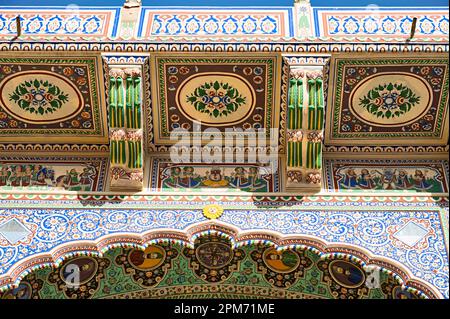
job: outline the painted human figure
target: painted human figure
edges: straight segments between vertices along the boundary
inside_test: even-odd
[[[78,188],[78,187],[80,184],[79,177],[78,173],[75,168],[73,168],[67,173],[66,186],[69,190],[77,190],[73,188]]]
[[[357,182],[357,175],[354,169],[350,168],[345,172],[344,181],[341,181],[341,184],[346,188],[353,188],[357,187],[358,183]]]
[[[407,189],[411,188],[412,184],[410,181],[406,171],[402,169],[402,170],[399,171],[396,182],[396,187],[400,189]]]
[[[201,182],[198,180],[198,176],[194,174],[194,168],[191,166],[187,166],[183,168],[183,174],[181,179],[180,180],[180,186],[187,188],[194,188],[198,186]]]
[[[31,183],[32,173],[33,175],[32,168],[30,165],[28,165],[25,167],[25,171],[22,176],[21,181],[22,186],[27,187],[28,185],[29,187]]]
[[[211,187],[222,187],[228,185],[228,181],[224,179],[221,170],[222,169],[216,168],[210,170],[210,173],[206,172],[208,176],[207,177],[205,181],[202,183],[206,186]]]
[[[23,173],[22,171],[22,167],[21,165],[17,165],[14,170],[13,174],[10,177],[10,185],[14,187],[18,187],[21,186],[21,181]]]
[[[48,186],[48,184],[46,180],[46,177],[45,170],[42,169],[38,172],[37,179],[33,184],[37,186]]]
[[[414,184],[415,188],[420,190],[424,190],[428,189],[433,185],[431,185],[426,181],[426,177],[424,173],[420,170],[416,170],[414,176],[413,175]]]
[[[34,165],[33,171],[32,172],[31,183],[33,186],[38,179],[38,176],[41,169],[42,169],[41,165]]]
[[[95,176],[94,170],[96,170],[92,167],[85,167],[79,177],[80,177],[80,180],[79,181],[85,191],[88,191],[92,189],[92,185],[94,174]]]
[[[345,276],[348,281],[352,284],[357,284],[362,282],[363,278],[361,272],[356,269],[351,268],[349,269],[343,269],[345,268],[339,266],[333,265],[333,269],[335,273]]]
[[[259,175],[258,168],[253,166],[250,166],[248,172],[248,180],[252,189],[258,189],[266,185]]]
[[[170,187],[175,188],[180,186],[181,170],[180,166],[170,167],[170,173],[168,177],[164,180],[164,184],[168,185]],[[166,172],[163,173],[167,174]]]
[[[363,169],[362,168],[361,173],[359,180],[359,187],[363,189],[371,189],[375,188],[376,185],[371,174],[369,173],[368,169]]]
[[[242,167],[236,167],[231,179],[230,184],[237,188],[244,188],[250,186],[250,184],[247,177],[246,176],[246,172],[244,168]]]
[[[2,166],[0,172],[0,187],[5,186],[8,184],[8,167],[6,166]]]
[[[396,181],[396,176],[395,174],[396,170],[386,169],[383,171],[382,178],[383,189],[389,190],[396,189],[395,185]]]

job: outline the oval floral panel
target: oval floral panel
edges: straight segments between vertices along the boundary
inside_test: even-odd
[[[410,73],[382,73],[369,77],[361,82],[355,87],[350,96],[350,109],[354,115],[362,121],[371,125],[382,126],[399,126],[406,125],[415,121],[426,114],[432,104],[432,88],[425,80]]]
[[[204,124],[218,126],[230,126],[241,122],[248,118],[255,107],[256,97],[255,91],[247,80],[240,76],[228,73],[203,73],[200,75],[194,75],[185,80],[180,86],[177,91],[176,100],[180,110],[187,118],[193,121],[199,121]]]
[[[49,124],[61,122],[74,116],[82,110],[84,104],[81,92],[75,85],[65,78],[51,72],[43,71],[24,71],[12,75],[5,79],[0,87],[0,100],[2,108],[12,116],[24,122],[34,124]]]

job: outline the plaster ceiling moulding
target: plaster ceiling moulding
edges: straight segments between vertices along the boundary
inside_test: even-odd
[[[356,54],[334,54],[331,60],[330,83],[328,91],[325,144],[335,145],[442,145],[447,143],[449,130],[448,123],[448,56],[444,54],[381,54],[360,53]]]
[[[0,143],[53,143],[102,144],[108,142],[108,131],[106,111],[102,62],[100,54],[87,52],[79,53],[60,52],[56,55],[44,52],[2,52],[0,58]]]
[[[244,140],[252,134],[244,131],[250,129],[266,129],[266,139],[270,139],[270,129],[279,127],[281,70],[281,54],[275,53],[159,53],[151,56],[151,78],[156,80],[152,82],[151,92],[154,135],[154,141],[156,145],[171,145],[177,143],[180,138],[192,138],[198,142],[205,129],[215,129],[215,142],[232,136],[237,140]],[[184,133],[180,133],[176,139],[170,139],[171,133],[180,128],[184,129]],[[225,133],[229,129],[242,130],[241,133]],[[201,121],[202,125],[200,129],[196,128],[193,121]],[[210,142],[203,140],[202,145]]]

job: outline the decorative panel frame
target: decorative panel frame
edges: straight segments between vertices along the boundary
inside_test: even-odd
[[[1,143],[33,142],[38,143],[57,143],[102,144],[108,142],[108,130],[102,61],[100,53],[84,52],[58,52],[57,56],[48,52],[0,52],[0,59],[0,77],[0,139]],[[38,119],[45,115],[46,119]]]
[[[447,143],[449,131],[448,120],[448,90],[449,76],[448,55],[435,53],[396,53],[387,54],[359,53],[336,53],[331,57],[328,93],[325,138],[325,144],[332,145],[442,145]],[[390,104],[384,102],[385,97]]]
[[[217,128],[221,129],[220,133],[210,133],[220,140],[233,138],[242,140],[249,136],[246,132],[238,133],[225,133],[225,129],[233,128],[233,124],[240,124],[242,129],[251,128],[257,128],[255,123],[261,121],[260,128],[265,129],[266,139],[270,140],[270,129],[279,127],[281,72],[281,53],[252,53],[248,52],[232,53],[194,53],[159,53],[151,54],[150,66],[152,79],[158,79],[151,83],[152,109],[155,145],[171,145],[176,144],[178,140],[170,140],[170,133],[173,132],[169,122],[175,122],[172,117],[176,115],[176,120],[184,119],[189,126],[188,129],[189,133],[177,133],[178,136],[191,138],[198,143],[205,144],[210,141],[201,140],[201,131],[189,131],[193,128],[188,121],[198,120],[199,117],[210,117],[212,122],[202,123],[202,127]],[[197,89],[206,89],[205,85],[210,82],[214,85],[218,76],[234,81],[234,85],[227,84],[227,87],[220,87],[215,91],[228,90],[225,95],[233,89],[236,94],[226,106],[236,105],[232,109],[214,113],[216,109],[205,115],[207,109],[200,110],[195,104],[201,100],[202,96],[195,96]],[[190,98],[197,100],[182,102],[186,104],[193,104],[188,107],[196,108],[191,115],[185,109],[181,110],[180,103],[180,96],[187,92],[190,85],[194,92],[190,92]],[[237,117],[234,121],[227,123],[221,123],[213,118],[230,115]],[[252,108],[244,114],[237,116],[241,105],[246,106],[247,100],[252,101]],[[165,71],[171,72],[178,72],[178,66],[182,75],[181,88],[176,88],[175,84],[178,80],[178,76],[174,74],[168,76]],[[169,105],[168,91],[176,91],[175,95],[177,100],[169,102],[177,105]],[[211,64],[216,65],[221,70],[215,71],[204,67]],[[233,74],[238,71],[253,79],[253,84],[241,74]],[[254,124],[241,123],[247,119],[255,120]],[[237,84],[243,93],[236,89],[232,86]],[[171,111],[171,119],[168,119],[169,107]],[[199,75],[190,75],[196,71]],[[199,82],[192,85],[188,82]],[[174,83],[168,85],[173,78]],[[254,74],[254,70],[259,70]],[[196,89],[195,85],[200,85]],[[204,77],[205,81],[200,79]],[[183,128],[182,124],[178,125]],[[203,66],[203,70],[199,68]],[[259,115],[262,111],[263,115]]]

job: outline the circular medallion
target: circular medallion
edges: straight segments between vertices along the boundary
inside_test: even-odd
[[[339,284],[344,287],[349,288],[355,288],[359,286],[365,282],[366,278],[364,271],[358,267],[353,264],[343,260],[333,260],[329,265],[329,271],[333,279]]]
[[[128,255],[128,260],[132,266],[138,269],[143,270],[150,270],[158,267],[164,262],[166,254],[165,250],[159,246],[154,245],[147,247],[144,251],[137,249],[132,249]]]
[[[221,268],[229,264],[233,257],[233,253],[230,246],[223,243],[217,242],[209,242],[201,245],[197,248],[195,253],[198,260],[202,265],[208,268],[216,269]]]
[[[46,71],[26,71],[13,74],[4,79],[0,87],[0,102],[3,109],[11,116],[21,121],[32,124],[49,124],[61,122],[70,118],[81,112],[84,106],[82,94],[74,84],[66,78],[54,73]]]
[[[349,98],[351,112],[360,120],[370,125],[395,127],[409,124],[424,116],[432,105],[433,101],[432,88],[424,79],[410,73],[394,72],[385,72],[368,77],[359,83],[352,91]]]
[[[60,271],[60,277],[66,284],[71,285],[81,285],[86,283],[90,281],[94,277],[97,272],[98,268],[98,264],[96,260],[90,257],[80,257],[72,260],[62,267]]]
[[[32,288],[30,284],[26,282],[21,282],[18,287],[15,288],[9,291],[2,296],[2,299],[30,299],[32,294]]]
[[[241,122],[247,119],[250,115],[255,107],[256,101],[256,93],[248,81],[239,75],[227,73],[210,73],[194,74],[181,83],[176,93],[176,100],[180,110],[188,119],[208,125],[221,126],[230,126]]]
[[[420,299],[414,294],[404,289],[400,286],[395,286],[392,291],[392,295],[393,299]]]
[[[272,247],[271,249],[267,249],[264,253],[263,258],[265,264],[271,269],[276,272],[287,273],[295,270],[298,266],[300,262],[300,258],[295,252],[287,250],[285,251],[278,251]]]

